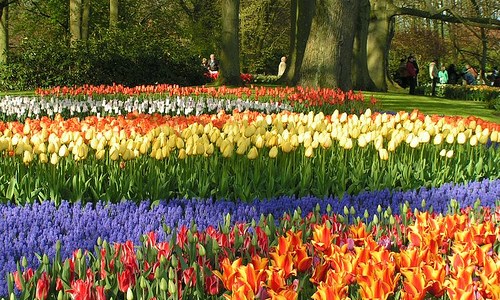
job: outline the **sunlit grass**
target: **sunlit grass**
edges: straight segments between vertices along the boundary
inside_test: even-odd
[[[439,115],[458,116],[466,117],[471,115],[493,122],[500,123],[500,112],[486,108],[486,102],[453,100],[435,97],[416,95],[409,95],[408,93],[396,92],[371,92],[365,91],[364,94],[368,97],[374,96],[379,102],[380,109],[386,111],[412,111],[413,109],[417,109],[423,113],[431,115],[435,114]]]

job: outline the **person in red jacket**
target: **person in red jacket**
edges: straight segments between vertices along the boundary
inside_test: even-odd
[[[406,68],[408,73],[408,77],[409,93],[410,94],[414,95],[415,93],[416,81],[417,71],[413,62],[414,62],[415,58],[413,56],[409,56],[407,60]]]

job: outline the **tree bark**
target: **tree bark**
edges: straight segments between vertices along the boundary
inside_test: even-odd
[[[325,87],[337,87],[343,90],[348,90],[352,88],[352,66],[354,35],[358,11],[359,0],[318,0],[310,34],[307,44],[299,84],[304,86]]]
[[[373,82],[372,90],[381,91],[387,91],[387,70],[388,54],[391,40],[390,31],[391,21],[394,16],[394,11],[392,6],[385,0],[372,0],[371,16],[369,26],[369,33],[367,41],[367,48],[371,50],[367,58],[368,64],[368,68],[371,79]]]
[[[77,41],[81,40],[81,0],[70,0],[69,22],[70,26],[70,40],[72,44]]]
[[[310,34],[312,23],[316,7],[316,0],[291,0],[291,19],[290,42],[290,47],[288,65],[286,70],[280,81],[292,85],[296,85],[298,82],[300,77],[303,60],[308,39]]]
[[[2,13],[0,20],[0,64],[7,64],[8,62],[8,45],[9,41],[8,30],[8,4],[1,9]]]
[[[89,30],[89,24],[91,0],[83,0],[83,5],[82,22],[82,26],[81,33],[82,37],[81,37],[84,41],[88,40]]]
[[[368,53],[367,43],[368,35],[368,31],[370,19],[370,4],[369,0],[360,0],[358,17],[356,26],[354,42],[352,71],[353,77],[353,89],[362,90],[375,90],[375,85],[370,76],[368,69],[368,61],[367,63]]]
[[[118,23],[119,11],[119,0],[110,0],[110,7],[109,24],[110,28],[116,28]]]
[[[239,49],[239,12],[240,0],[222,0],[222,36],[221,55],[219,76],[218,80],[220,84],[229,85],[234,85],[238,86],[242,84],[240,74]]]

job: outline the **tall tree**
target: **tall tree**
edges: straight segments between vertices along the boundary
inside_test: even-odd
[[[8,5],[3,6],[5,7],[0,7],[0,8],[2,12],[0,18],[0,64],[7,64],[8,60],[8,45],[9,41],[8,34]]]
[[[240,76],[239,44],[239,12],[240,0],[222,0],[222,30],[221,53],[221,62],[219,78],[219,83],[227,85],[236,85],[238,86],[242,84]]]
[[[82,0],[68,0],[70,1],[69,12],[69,21],[70,35],[70,39],[71,43],[81,40],[81,26],[82,20],[81,16],[82,6]]]
[[[110,28],[116,28],[118,23],[119,9],[119,0],[110,0],[109,5],[110,10],[109,15],[109,24]]]
[[[312,23],[316,8],[316,0],[291,0],[290,15],[291,15],[290,24],[290,47],[288,64],[289,65],[281,79],[282,82],[293,85],[297,84],[300,78],[301,70],[307,43],[311,30]]]
[[[308,41],[307,41],[301,75],[299,83],[306,86],[328,87],[335,86],[345,90],[352,89],[351,72],[351,63],[353,55],[353,45],[359,2],[358,0],[317,0],[316,8]]]
[[[90,12],[91,4],[91,0],[83,0],[82,20],[82,22],[81,27],[82,25],[81,33],[81,37],[84,41],[88,40],[89,32]]]

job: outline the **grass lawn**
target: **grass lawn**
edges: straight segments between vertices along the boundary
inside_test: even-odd
[[[491,109],[487,109],[484,102],[453,100],[435,97],[415,95],[409,95],[408,92],[402,91],[391,91],[386,93],[382,92],[371,92],[365,91],[364,94],[368,97],[373,96],[378,100],[381,109],[387,111],[412,111],[413,109],[417,109],[423,113],[431,115],[435,114],[439,115],[460,116],[466,117],[472,115],[491,122],[500,123],[500,112]]]

